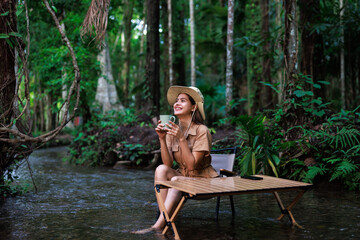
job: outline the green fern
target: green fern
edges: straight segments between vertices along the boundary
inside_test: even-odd
[[[326,165],[321,164],[317,166],[310,166],[308,171],[305,176],[304,181],[312,183],[315,177],[319,175],[324,175],[329,169],[324,166]]]
[[[352,156],[357,157],[358,157],[359,160],[360,158],[360,144],[358,145],[356,145],[351,148],[346,152]]]
[[[354,181],[358,183],[360,186],[359,182],[360,184],[360,172],[356,172],[353,177]]]
[[[359,137],[360,139],[360,132],[356,129],[351,128],[353,129],[342,128],[340,131],[338,127],[335,135],[328,135],[328,139],[324,140],[330,145],[333,145],[335,142],[335,148],[337,149],[339,145],[341,145],[341,149],[345,149],[353,146],[360,143],[358,139]]]
[[[344,182],[344,183],[349,189],[350,190],[360,190],[360,173],[359,171],[354,173],[353,173],[350,175],[348,177]]]
[[[358,166],[348,161],[344,160],[345,161],[341,161],[335,168],[335,172],[332,175],[329,181],[331,182],[332,181],[336,179],[343,178],[345,178],[353,172],[357,170],[358,168]]]

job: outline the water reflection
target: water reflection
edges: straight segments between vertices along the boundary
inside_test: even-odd
[[[165,237],[151,233],[141,236],[132,234],[131,231],[151,226],[156,217],[156,207],[155,198],[152,186],[153,178],[153,171],[131,170],[127,169],[121,170],[90,168],[71,166],[61,161],[66,153],[66,148],[53,148],[36,151],[30,158],[30,162],[38,189],[38,193],[30,192],[23,196],[6,200],[0,207],[0,239],[166,239],[171,238],[171,234]],[[218,224],[214,220],[216,200],[198,201],[187,201],[177,220],[177,225],[180,235],[184,239],[360,239],[360,198],[358,193],[343,191],[336,191],[319,188],[307,192],[293,210],[296,219],[305,229],[291,228],[287,219],[280,222],[276,220],[280,213],[276,202],[272,194],[243,195],[234,197],[236,212],[235,219],[231,218],[231,208],[227,197],[222,198]],[[22,179],[31,181],[26,166],[22,166],[18,172]],[[290,202],[296,193],[285,193],[281,195],[284,204]]]

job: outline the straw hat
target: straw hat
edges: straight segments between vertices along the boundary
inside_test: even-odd
[[[204,120],[205,120],[204,103],[204,98],[201,92],[198,88],[190,86],[191,87],[179,86],[171,86],[168,90],[167,94],[167,98],[168,102],[171,106],[173,106],[179,94],[183,93],[187,94],[192,97],[197,105],[197,109],[198,109],[203,119]]]

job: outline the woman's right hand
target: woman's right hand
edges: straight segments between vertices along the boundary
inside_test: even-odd
[[[158,123],[157,127],[155,129],[156,133],[158,134],[159,138],[163,139],[165,138],[167,133],[165,129],[165,125],[163,124],[161,124],[161,120],[159,120]]]

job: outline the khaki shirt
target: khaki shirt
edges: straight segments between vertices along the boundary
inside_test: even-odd
[[[197,163],[194,170],[187,169],[182,158],[182,150],[179,145],[179,141],[176,137],[169,135],[166,136],[166,141],[168,149],[170,153],[179,166],[178,172],[182,175],[186,177],[217,177],[218,175],[214,168],[211,165],[211,155],[210,155],[212,139],[211,135],[208,129],[205,125],[200,125],[193,123],[189,129],[188,133],[187,142],[191,152],[204,151],[205,155],[203,159]]]

